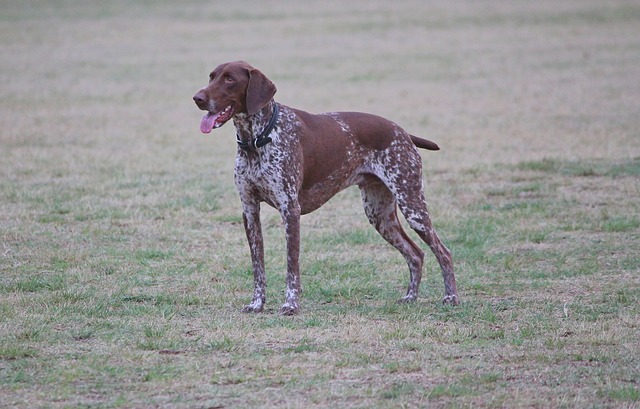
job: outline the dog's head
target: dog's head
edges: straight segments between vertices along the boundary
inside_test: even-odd
[[[245,113],[249,115],[254,115],[270,102],[276,92],[276,87],[264,74],[247,63],[240,61],[221,64],[209,74],[209,84],[194,95],[193,99],[198,107],[207,112],[201,121],[200,128],[203,133],[209,133],[213,129],[220,127],[238,113]]]

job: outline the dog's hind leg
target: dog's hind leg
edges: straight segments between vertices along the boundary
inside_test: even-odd
[[[451,253],[449,249],[443,244],[431,222],[423,192],[421,187],[422,183],[420,179],[420,188],[409,188],[404,190],[404,194],[398,194],[398,205],[400,209],[410,226],[429,247],[435,256],[441,268],[445,289],[445,296],[442,301],[446,304],[458,305],[459,303]]]
[[[392,193],[381,180],[374,176],[368,176],[358,185],[360,189],[365,212],[370,222],[385,240],[398,250],[404,256],[409,268],[410,276],[407,294],[398,301],[402,302],[408,302],[416,300],[422,275],[424,253],[405,233],[397,217],[396,201]]]

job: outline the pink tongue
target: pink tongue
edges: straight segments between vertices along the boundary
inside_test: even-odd
[[[201,119],[200,129],[202,133],[210,133],[212,130],[214,126],[215,122],[219,115],[220,114],[213,114],[209,112]]]

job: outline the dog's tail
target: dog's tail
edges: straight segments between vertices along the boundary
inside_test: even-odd
[[[412,135],[410,135],[411,139],[415,146],[419,148],[427,149],[428,150],[436,151],[440,149],[438,145],[435,142]]]

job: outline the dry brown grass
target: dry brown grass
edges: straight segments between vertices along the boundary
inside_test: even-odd
[[[85,2],[66,0],[3,3],[0,19],[0,346],[0,407],[637,407],[639,400],[640,201],[640,8],[635,1],[441,2],[404,1],[306,2]],[[432,258],[427,263],[421,302],[406,307],[394,304],[407,282],[404,262],[369,227],[354,189],[343,192],[319,211],[303,219],[303,314],[292,319],[275,315],[283,294],[284,240],[277,213],[264,209],[270,310],[257,316],[238,313],[251,294],[250,264],[233,184],[234,131],[229,125],[206,137],[197,132],[200,114],[190,99],[217,63],[242,58],[263,70],[277,85],[279,102],[311,111],[354,110],[377,113],[441,144],[442,152],[424,154],[427,196],[438,230],[453,251],[463,303],[458,309],[440,306],[441,281]]]

